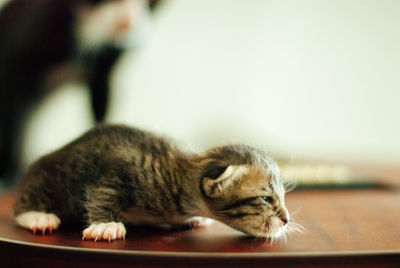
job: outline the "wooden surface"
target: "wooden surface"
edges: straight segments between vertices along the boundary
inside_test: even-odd
[[[15,225],[11,216],[17,193],[10,191],[0,194],[0,256],[3,263],[20,264],[38,264],[52,266],[72,265],[79,267],[103,264],[104,266],[117,264],[124,267],[129,265],[160,266],[230,266],[263,266],[267,264],[277,264],[284,267],[296,265],[300,267],[314,267],[330,265],[336,265],[353,267],[366,265],[380,267],[400,267],[400,193],[399,188],[394,187],[378,189],[326,190],[312,190],[294,191],[287,194],[287,205],[292,214],[292,218],[305,228],[304,233],[291,236],[286,240],[271,244],[263,240],[251,238],[224,225],[216,222],[208,227],[182,231],[171,231],[147,227],[128,226],[127,239],[110,242],[81,241],[81,228],[62,226],[54,235],[36,235]]]

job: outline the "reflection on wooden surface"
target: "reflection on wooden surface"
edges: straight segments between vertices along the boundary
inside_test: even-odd
[[[3,260],[17,262],[25,259],[9,259],[23,257],[33,263],[38,260],[42,264],[54,265],[71,264],[76,266],[96,263],[93,259],[94,255],[100,263],[157,265],[209,265],[222,266],[233,262],[237,265],[254,266],[267,264],[294,265],[304,266],[311,265],[315,266],[327,264],[376,264],[380,267],[395,267],[400,264],[400,191],[394,188],[383,189],[335,190],[313,190],[293,191],[287,195],[287,204],[293,219],[305,228],[303,233],[287,237],[286,241],[280,241],[273,244],[263,240],[249,237],[217,222],[207,227],[182,231],[174,231],[155,228],[128,226],[127,239],[108,242],[81,241],[81,227],[63,226],[53,235],[36,235],[15,225],[11,218],[12,210],[17,194],[13,192],[4,192],[0,198],[0,255]]]

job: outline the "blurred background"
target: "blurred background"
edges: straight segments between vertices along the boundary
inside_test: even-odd
[[[162,3],[140,42],[125,52],[114,67],[111,80],[112,96],[106,121],[114,123],[123,123],[155,131],[171,137],[196,150],[200,150],[219,144],[242,142],[259,147],[276,157],[292,160],[312,160],[348,163],[400,166],[400,15],[400,1],[386,0],[337,0],[333,1],[313,0],[283,0],[279,1],[259,0],[169,0]],[[24,140],[24,161],[27,165],[41,155],[64,145],[93,126],[86,85],[76,81],[63,85],[47,97],[31,117]]]

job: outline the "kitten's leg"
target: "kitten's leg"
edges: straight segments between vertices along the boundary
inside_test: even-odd
[[[58,228],[61,222],[59,216],[49,212],[53,211],[50,207],[54,204],[54,200],[47,194],[53,191],[54,184],[49,185],[47,175],[42,169],[39,162],[38,162],[32,166],[23,179],[23,185],[20,198],[17,201],[14,208],[14,218],[16,223],[21,227],[32,230],[35,234],[39,230],[44,234],[46,231],[50,233]]]
[[[212,219],[203,217],[195,216],[196,217],[187,218],[189,219],[185,220],[184,224],[187,224],[194,227],[199,227],[206,226],[212,223],[213,221]]]
[[[119,214],[120,208],[118,201],[119,200],[117,192],[114,188],[102,187],[94,189],[87,189],[87,200],[86,207],[88,218],[88,227],[82,231],[82,239],[92,239],[96,241],[101,240],[107,240],[109,241],[117,239],[125,239],[126,231],[124,224],[121,222],[121,218]]]
[[[83,233],[82,240],[87,239],[92,239],[96,241],[99,240],[107,240],[110,242],[111,240],[120,239],[122,238],[125,239],[126,231],[124,224],[120,222],[109,222],[105,223],[95,223],[91,224],[88,228],[84,229]]]
[[[47,213],[49,210],[46,204],[46,201],[48,205],[51,201],[41,192],[40,186],[36,189],[33,185],[32,187],[23,189],[20,199],[17,202],[14,209],[14,218],[16,223],[20,226],[24,228],[32,230],[34,234],[39,230],[44,234],[46,231],[52,235],[53,230],[57,230],[61,222],[60,218],[56,215],[52,213]],[[38,182],[36,186],[40,185],[38,177]]]
[[[24,228],[31,229],[35,234],[38,229],[43,235],[47,230],[51,235],[54,229],[55,231],[59,226],[61,222],[59,218],[55,214],[36,211],[27,211],[29,212],[24,212],[15,217],[15,220],[18,225]]]
[[[186,219],[182,224],[173,224],[172,227],[174,229],[189,229],[201,227],[206,226],[212,223],[213,221],[212,219],[203,217],[202,217],[197,216]]]

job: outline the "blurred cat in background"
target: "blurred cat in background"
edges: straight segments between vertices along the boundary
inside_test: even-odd
[[[105,117],[109,92],[109,78],[112,67],[124,48],[124,43],[128,38],[148,16],[160,1],[155,0],[9,0],[3,2],[0,11],[0,178],[11,181],[17,174],[21,149],[21,140],[24,130],[24,124],[29,113],[47,93],[56,88],[60,84],[71,78],[78,78],[87,82],[91,97],[91,104],[95,121],[100,123]]]

